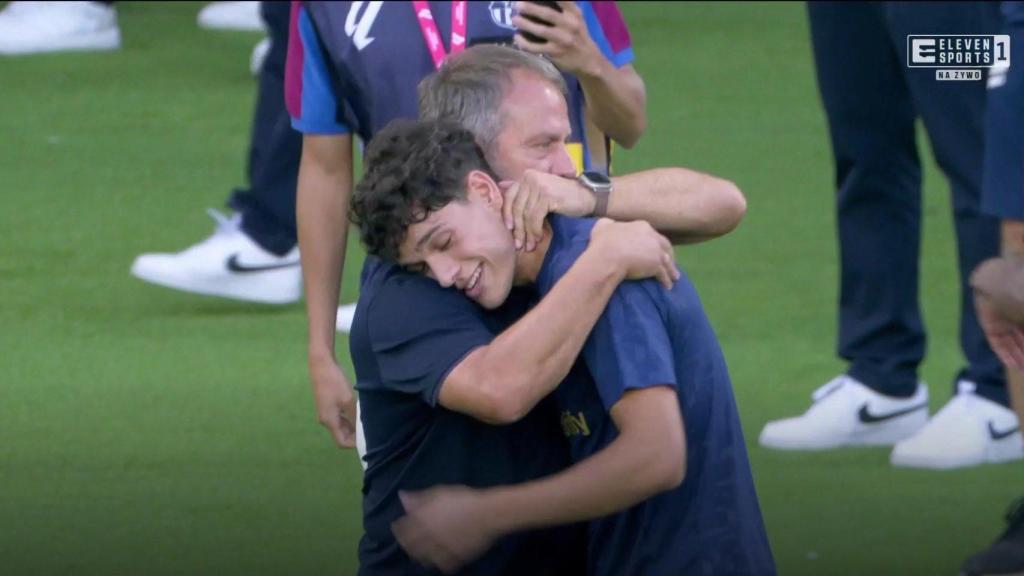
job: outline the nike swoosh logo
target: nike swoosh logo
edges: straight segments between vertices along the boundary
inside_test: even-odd
[[[992,440],[1000,440],[1008,437],[1014,434],[1020,430],[1020,426],[1015,426],[1007,430],[1003,431],[997,431],[990,420],[988,423],[988,429],[990,436]]]
[[[923,403],[912,407],[885,414],[872,414],[868,409],[866,402],[860,409],[858,415],[860,422],[868,424],[881,422],[905,415],[921,409],[927,408],[927,403]]]
[[[226,263],[228,269],[233,272],[240,273],[251,273],[268,271],[293,267],[301,265],[299,261],[281,264],[263,265],[251,266],[242,264],[238,262],[238,255],[237,253],[230,256]]]

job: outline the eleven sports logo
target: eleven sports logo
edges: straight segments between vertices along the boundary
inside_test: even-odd
[[[1010,65],[1010,37],[1006,35],[907,35],[907,66],[911,68],[936,68],[936,80],[982,80],[982,69],[989,68],[993,77],[1004,77]]]

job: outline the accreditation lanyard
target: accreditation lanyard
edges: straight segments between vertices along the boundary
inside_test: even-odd
[[[435,68],[439,69],[447,55],[431,10],[427,1],[421,0],[413,0],[412,4],[426,44],[434,62]],[[452,0],[452,18],[450,48],[451,54],[457,54],[465,48],[467,24],[466,20],[467,2],[463,0]]]

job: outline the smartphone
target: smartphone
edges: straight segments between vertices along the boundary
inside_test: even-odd
[[[530,3],[548,7],[553,9],[560,13],[563,11],[556,1],[530,0]],[[527,31],[520,31],[520,34],[527,40],[531,42],[544,44],[548,41]],[[523,15],[523,17],[535,23],[551,27],[551,23],[542,19],[527,15]]]

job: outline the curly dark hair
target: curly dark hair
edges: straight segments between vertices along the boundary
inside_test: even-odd
[[[369,253],[390,261],[398,261],[399,247],[404,240],[408,227],[427,218],[430,213],[454,201],[466,200],[466,177],[472,170],[481,170],[494,177],[482,151],[469,131],[455,122],[439,120],[397,120],[390,123],[372,139],[364,159],[364,174],[354,191],[349,218],[360,230],[361,240]]]

